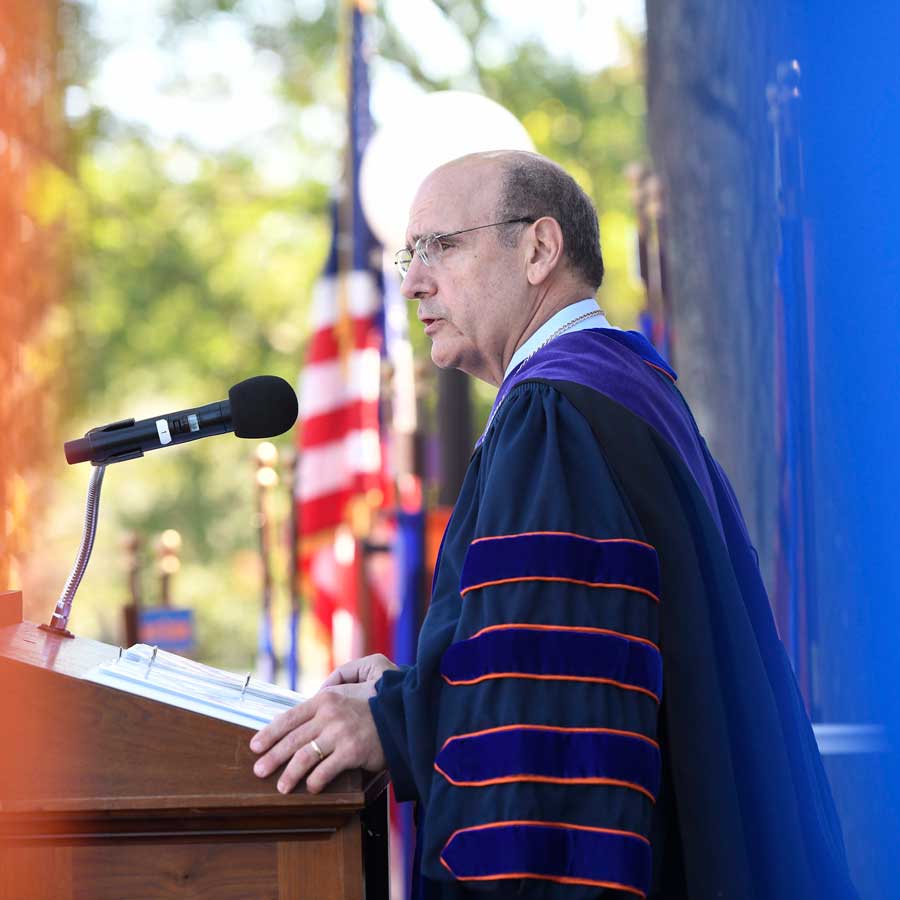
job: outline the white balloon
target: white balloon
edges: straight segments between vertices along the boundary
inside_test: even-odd
[[[382,125],[373,136],[363,157],[360,174],[360,200],[369,225],[381,243],[390,251],[403,246],[409,209],[419,184],[434,168],[468,153],[505,149],[535,150],[526,129],[513,114],[499,104],[481,95],[458,91],[443,91],[425,95],[398,112],[398,117]]]

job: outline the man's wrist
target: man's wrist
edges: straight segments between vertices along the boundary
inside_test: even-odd
[[[384,685],[383,676],[376,684],[376,694],[368,700],[369,705],[394,789],[395,795],[398,801],[418,800],[418,793],[404,751],[394,737],[384,706],[382,691]]]

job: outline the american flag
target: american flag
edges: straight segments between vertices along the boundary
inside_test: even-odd
[[[358,182],[362,154],[374,128],[369,110],[369,84],[363,36],[364,16],[358,4],[353,5],[351,20],[348,142],[344,181],[332,208],[332,244],[326,267],[314,291],[312,315],[313,332],[300,382],[300,424],[297,431],[298,473],[296,483],[301,581],[312,600],[312,613],[332,642],[332,661],[335,665],[364,651],[360,623],[365,611],[357,607],[362,563],[358,538],[367,534],[367,518],[383,503],[385,486],[379,425],[379,395],[383,333],[383,303],[381,251],[365,220],[359,198]]]

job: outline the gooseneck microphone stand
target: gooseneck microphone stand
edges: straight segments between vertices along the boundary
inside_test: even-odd
[[[43,629],[65,637],[75,637],[67,628],[74,597],[79,587],[86,570],[92,552],[98,519],[100,494],[106,465],[97,465],[93,470],[89,484],[82,540],[74,565],[57,603],[49,624],[40,626]]]
[[[107,465],[141,457],[147,452],[169,445],[177,445],[203,437],[231,432],[240,438],[269,438],[283,433],[293,425],[297,416],[297,399],[292,387],[280,377],[264,375],[246,379],[230,388],[227,400],[138,421],[127,419],[89,430],[84,437],[64,444],[68,464],[90,461],[94,468],[89,485],[82,542],[74,565],[50,621],[43,629],[65,637],[73,637],[67,627],[74,597],[85,573],[92,552],[98,519],[100,490]]]

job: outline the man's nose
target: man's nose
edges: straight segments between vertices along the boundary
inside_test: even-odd
[[[413,258],[401,285],[401,293],[406,299],[411,300],[434,293],[434,280],[429,267],[425,266],[417,254],[413,254]]]

